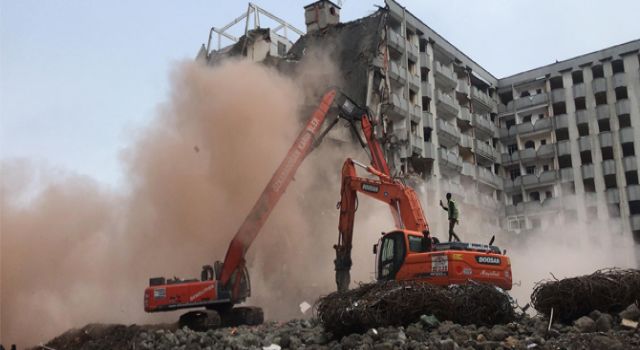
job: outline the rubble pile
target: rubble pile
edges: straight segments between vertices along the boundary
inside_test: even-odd
[[[559,280],[549,280],[537,283],[531,297],[532,304],[537,311],[549,316],[553,308],[553,316],[565,321],[570,321],[589,314],[594,310],[599,310],[605,312],[618,312],[630,304],[640,300],[640,270],[634,269],[606,269],[597,271],[592,274]]]
[[[422,315],[433,315],[440,320],[449,320],[462,324],[491,325],[513,321],[515,316],[510,297],[505,293],[492,286],[474,283],[461,286],[442,287],[415,281],[387,281],[361,285],[357,288],[342,293],[335,292],[320,299],[317,304],[317,316],[327,330],[335,334],[362,333],[373,327],[406,325],[419,320]]]
[[[365,333],[354,333],[340,337],[326,331],[318,320],[294,320],[284,323],[269,322],[259,326],[244,326],[197,332],[184,328],[168,327],[164,328],[140,326],[91,326],[68,332],[45,345],[51,349],[181,349],[188,350],[265,349],[269,350],[288,349],[370,349],[381,350],[404,349],[617,349],[640,349],[640,330],[620,326],[621,315],[595,311],[573,323],[565,324],[557,322],[550,325],[548,318],[523,316],[515,322],[490,326],[462,325],[447,321],[440,321],[432,315],[423,315],[419,321],[403,326],[391,326],[370,328]],[[630,305],[627,311],[637,310],[636,305]]]

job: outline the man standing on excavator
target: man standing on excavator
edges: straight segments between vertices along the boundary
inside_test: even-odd
[[[454,231],[454,226],[459,223],[458,219],[459,213],[457,206],[454,200],[451,199],[452,196],[450,192],[446,194],[447,204],[446,208],[440,200],[440,205],[444,210],[448,212],[449,228],[449,242],[452,242],[452,237],[456,239],[457,242],[461,241]]]

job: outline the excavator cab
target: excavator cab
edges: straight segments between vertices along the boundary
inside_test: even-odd
[[[406,254],[405,237],[403,233],[399,231],[388,233],[382,237],[377,245],[379,248],[377,252],[377,280],[394,280],[403,263]]]

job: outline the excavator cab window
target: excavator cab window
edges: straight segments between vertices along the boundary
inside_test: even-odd
[[[396,232],[387,235],[381,239],[378,266],[378,280],[390,280],[394,279],[397,272],[400,268],[404,260],[406,248],[405,247],[404,234],[400,232]]]
[[[427,240],[425,237],[412,235],[408,235],[409,247],[409,251],[413,253],[420,253],[427,252],[429,251],[428,246]]]

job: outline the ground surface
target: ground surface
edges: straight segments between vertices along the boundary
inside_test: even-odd
[[[106,325],[89,325],[77,330],[72,330],[50,341],[46,346],[53,349],[181,349],[189,350],[204,349],[335,349],[375,349],[379,350],[406,349],[594,349],[640,349],[640,330],[625,329],[619,326],[620,316],[596,312],[569,325],[554,323],[548,332],[548,320],[536,317],[525,317],[514,323],[489,327],[463,326],[449,322],[434,322],[433,318],[423,317],[419,322],[403,327],[372,328],[363,334],[352,334],[339,339],[333,338],[316,320],[294,320],[284,323],[269,322],[259,326],[226,328],[201,332],[195,332],[185,328],[180,329],[173,325],[140,326]]]

